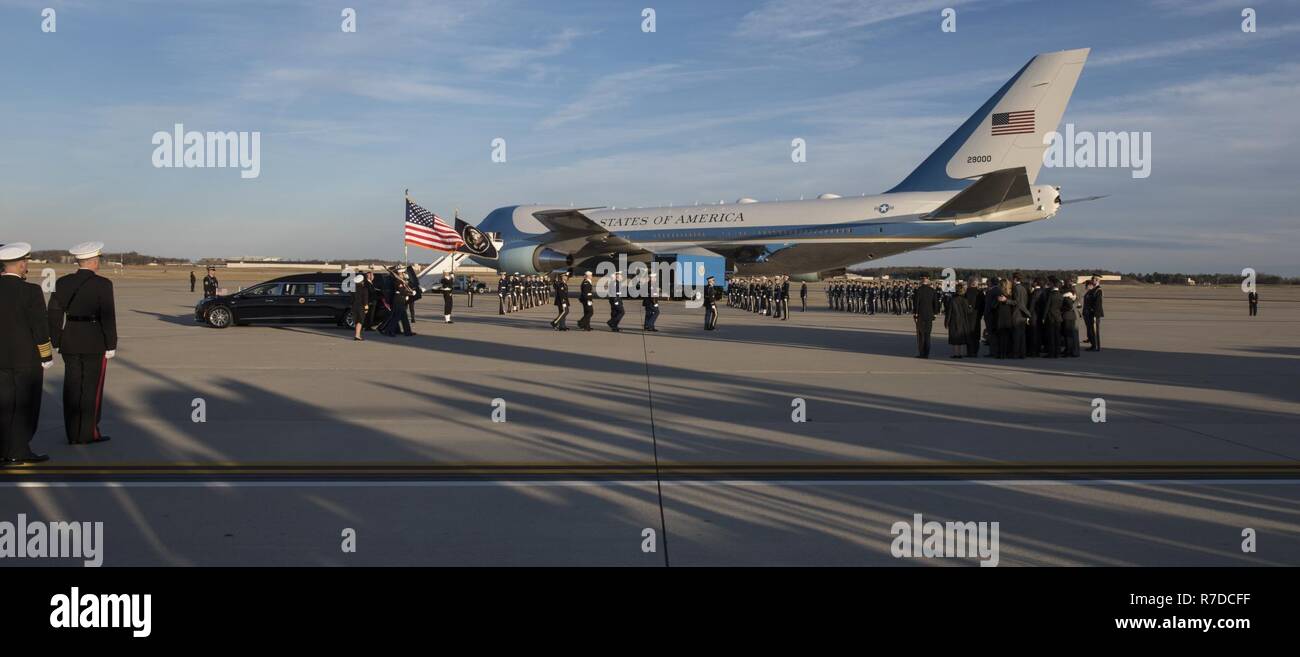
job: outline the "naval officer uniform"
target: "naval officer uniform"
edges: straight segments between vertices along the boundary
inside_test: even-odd
[[[16,466],[48,460],[48,456],[32,452],[30,442],[37,428],[42,398],[43,373],[52,365],[53,355],[45,319],[45,303],[40,287],[25,281],[26,261],[32,248],[24,242],[0,246],[0,265],[4,265],[0,277],[0,467]]]
[[[54,347],[59,350],[65,365],[63,400],[66,438],[70,444],[90,444],[110,440],[98,429],[103,409],[103,392],[108,361],[116,355],[117,339],[113,287],[110,280],[97,274],[103,243],[87,242],[74,247],[68,251],[78,261],[79,271],[59,278],[48,307],[48,326]]]

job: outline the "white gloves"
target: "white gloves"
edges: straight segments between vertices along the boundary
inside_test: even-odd
[[[110,359],[114,358],[115,354],[115,350],[109,350],[105,352],[105,357],[106,359]]]
[[[52,367],[53,363],[53,361],[45,361],[41,363],[42,370],[43,369],[48,369]]]

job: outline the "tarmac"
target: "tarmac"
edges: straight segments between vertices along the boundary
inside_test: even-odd
[[[106,565],[977,565],[971,558],[898,558],[891,554],[892,525],[921,513],[925,520],[998,522],[1001,565],[1300,565],[1300,368],[1300,290],[1264,288],[1260,316],[1247,318],[1245,296],[1235,289],[1108,285],[1102,351],[1073,359],[952,359],[939,326],[931,359],[917,359],[910,318],[829,311],[820,284],[812,286],[808,310],[781,321],[722,306],[719,331],[702,331],[702,311],[666,302],[657,334],[640,331],[640,304],[629,304],[623,333],[607,331],[608,306],[598,300],[593,332],[550,330],[551,305],[498,316],[495,293],[479,297],[471,310],[458,295],[454,324],[442,324],[440,297],[422,299],[414,336],[353,342],[349,331],[322,325],[254,326],[217,330],[196,324],[185,270],[115,277],[121,347],[108,368],[103,429],[113,441],[88,447],[66,445],[61,426],[62,363],[47,371],[43,417],[33,448],[51,455],[50,463],[0,472],[0,519],[104,521]],[[223,288],[275,277],[265,272],[241,272]],[[356,552],[341,550],[343,530],[356,530]],[[0,565],[39,565],[64,560],[0,559]],[[1106,422],[1094,422],[1097,399],[1104,400]],[[1242,551],[1245,531],[1256,538],[1255,551]]]

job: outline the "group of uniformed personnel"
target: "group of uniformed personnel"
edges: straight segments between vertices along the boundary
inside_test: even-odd
[[[540,306],[545,303],[552,288],[543,275],[523,275],[516,273],[503,275],[498,282],[499,314],[505,314]]]
[[[790,277],[785,275],[733,278],[728,285],[728,305],[733,307],[785,321],[789,320]],[[801,287],[801,305],[806,308],[807,284]]]
[[[108,360],[116,355],[117,339],[112,282],[98,275],[103,243],[90,242],[77,245],[68,251],[78,262],[78,271],[58,278],[47,307],[41,287],[26,281],[31,247],[27,242],[0,245],[0,425],[0,467],[12,467],[47,461],[49,456],[32,451],[30,444],[39,423],[44,372],[52,366],[55,349],[61,354],[65,369],[63,400],[65,435],[70,444],[102,443],[111,440],[98,429],[103,409],[103,391]]]
[[[918,285],[910,281],[866,281],[840,278],[831,280],[827,288],[828,303],[831,310],[850,312],[872,315],[879,313],[900,315],[913,313],[915,309],[913,296]]]
[[[567,320],[569,309],[569,272],[561,271],[551,274],[551,285],[553,301],[557,314],[550,322],[553,329],[559,331],[568,331]],[[610,317],[606,323],[613,332],[621,332],[620,324],[626,313],[623,304],[627,291],[622,272],[615,272],[612,277],[606,296],[610,311]],[[578,300],[583,313],[578,322],[578,327],[585,331],[593,330],[591,326],[596,297],[595,283],[592,271],[586,271],[579,289]],[[656,276],[650,274],[649,294],[642,296],[643,318],[643,331],[659,332],[655,325],[659,313],[659,296],[655,282]],[[716,317],[712,323],[716,327]],[[709,322],[706,316],[706,329]]]

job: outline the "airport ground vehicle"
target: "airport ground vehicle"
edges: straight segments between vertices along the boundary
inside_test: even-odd
[[[466,292],[469,286],[469,276],[462,274],[458,274],[454,276],[453,290],[455,294],[462,294]],[[423,288],[423,292],[435,294],[440,293],[440,278],[434,278],[431,286]],[[475,294],[483,294],[490,291],[489,286],[481,281],[476,281],[475,286]]]
[[[344,281],[339,273],[319,272],[286,276],[251,286],[232,294],[203,299],[195,306],[195,321],[217,328],[255,323],[330,323],[350,328],[355,325],[352,309],[352,292],[344,290]],[[381,290],[392,283],[388,273],[376,273],[375,286]],[[388,309],[380,302],[373,318],[374,324],[380,324],[387,317]]]

